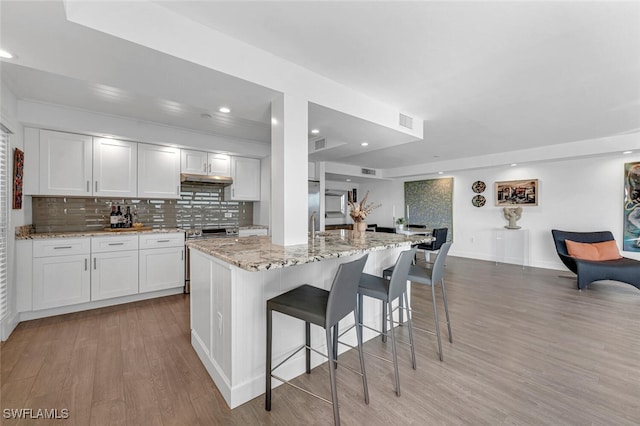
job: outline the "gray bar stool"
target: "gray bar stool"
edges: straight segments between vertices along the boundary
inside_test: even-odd
[[[415,330],[436,334],[438,343],[439,359],[443,362],[443,356],[436,300],[435,291],[435,287],[439,282],[442,289],[445,312],[448,331],[449,341],[453,344],[446,294],[444,276],[444,267],[447,254],[452,244],[451,242],[442,244],[431,269],[424,268],[416,265],[411,265],[408,274],[408,280],[415,283],[431,286],[435,321],[435,333],[415,326]],[[383,277],[387,278],[392,276],[394,266],[383,270]],[[408,312],[413,312],[410,308]]]
[[[337,328],[338,322],[352,312],[357,325],[357,294],[359,281],[368,256],[364,255],[361,259],[339,265],[331,287],[329,291],[305,284],[267,301],[267,314],[266,381],[265,410],[271,411],[271,381],[272,377],[295,388],[303,391],[333,405],[334,421],[336,425],[340,424],[335,372],[337,364],[337,349],[333,346],[337,346]],[[329,368],[332,399],[328,400],[299,387],[272,373],[302,349],[306,349],[306,374],[311,373],[311,350],[329,359]],[[279,312],[305,321],[306,342],[272,369],[272,311]],[[310,347],[310,327],[312,323],[325,329],[327,349],[326,355]],[[360,371],[344,367],[362,376],[365,403],[369,404],[369,397],[362,346],[362,326],[356,326],[357,343],[360,359]],[[332,339],[332,329],[334,334]]]
[[[414,258],[417,248],[413,248],[400,253],[389,279],[364,273],[361,275],[358,291],[358,307],[359,323],[363,326],[374,331],[380,332],[363,324],[362,310],[364,295],[382,301],[383,306],[382,333],[383,337],[389,335],[391,339],[394,369],[396,391],[396,395],[400,397],[400,385],[398,369],[396,340],[394,326],[392,302],[398,299],[399,303],[398,309],[402,312],[404,298],[404,306],[409,306],[407,294],[407,280],[408,272]],[[409,334],[409,345],[411,350],[412,368],[416,370],[416,364],[411,316],[407,310],[407,322]],[[390,361],[374,354],[368,354],[385,361]],[[387,319],[390,323],[390,332],[387,334]]]

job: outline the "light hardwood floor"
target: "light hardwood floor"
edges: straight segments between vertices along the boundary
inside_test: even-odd
[[[446,267],[447,291],[455,343],[446,342],[446,325],[442,322],[444,362],[438,360],[435,336],[416,332],[418,370],[410,369],[408,349],[399,348],[402,397],[395,397],[392,366],[373,357],[366,357],[371,403],[364,405],[360,378],[345,369],[338,369],[338,388],[342,421],[344,425],[457,424],[482,425],[516,424],[525,425],[640,425],[640,291],[630,286],[613,283],[596,283],[580,293],[568,273],[450,257]],[[66,424],[193,425],[269,425],[332,424],[331,406],[284,385],[274,390],[272,412],[264,412],[262,396],[230,411],[189,344],[189,296],[178,295],[164,298],[22,323],[1,347],[1,408],[68,408],[70,419],[49,422]],[[424,313],[414,318],[416,325],[433,328],[430,289],[413,284],[413,308]],[[295,380],[324,395],[330,395],[327,369],[325,364]],[[369,352],[389,354],[389,347],[376,338],[365,345]],[[351,351],[339,357],[346,364],[358,367],[357,355]],[[0,419],[0,424],[48,424],[47,420],[20,421]],[[400,334],[406,335],[406,327],[399,327]],[[445,318],[439,294],[440,314]]]

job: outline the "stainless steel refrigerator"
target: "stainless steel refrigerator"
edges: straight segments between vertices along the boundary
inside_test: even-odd
[[[320,231],[320,182],[316,181],[308,181],[308,219],[308,231],[312,232],[312,226],[311,217],[314,211],[315,213],[314,226],[315,231]]]

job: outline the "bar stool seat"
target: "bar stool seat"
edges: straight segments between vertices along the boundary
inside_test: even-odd
[[[273,378],[333,405],[334,421],[336,425],[340,424],[335,372],[337,364],[337,343],[343,343],[338,341],[338,323],[349,314],[353,313],[360,361],[360,371],[344,366],[349,370],[354,371],[362,377],[365,403],[369,404],[369,398],[362,346],[362,328],[358,325],[357,308],[357,293],[360,277],[367,259],[367,254],[359,259],[339,265],[331,287],[329,291],[305,284],[268,300],[266,304],[267,325],[265,410],[271,411],[271,397],[272,391],[271,382]],[[329,371],[331,387],[331,401],[308,391],[274,374],[274,371],[304,348],[306,352],[306,374],[311,373],[311,350],[329,359]],[[305,321],[305,343],[286,357],[279,364],[272,368],[272,315],[274,311]],[[324,327],[326,336],[327,354],[322,353],[311,347],[310,324]]]

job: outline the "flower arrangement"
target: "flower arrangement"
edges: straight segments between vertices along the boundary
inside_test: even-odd
[[[367,204],[367,200],[369,192],[367,192],[360,202],[354,202],[352,197],[352,193],[350,191],[349,194],[348,202],[350,209],[350,215],[354,222],[358,223],[363,222],[368,214],[376,208],[381,206],[381,204],[375,205],[372,203]]]

